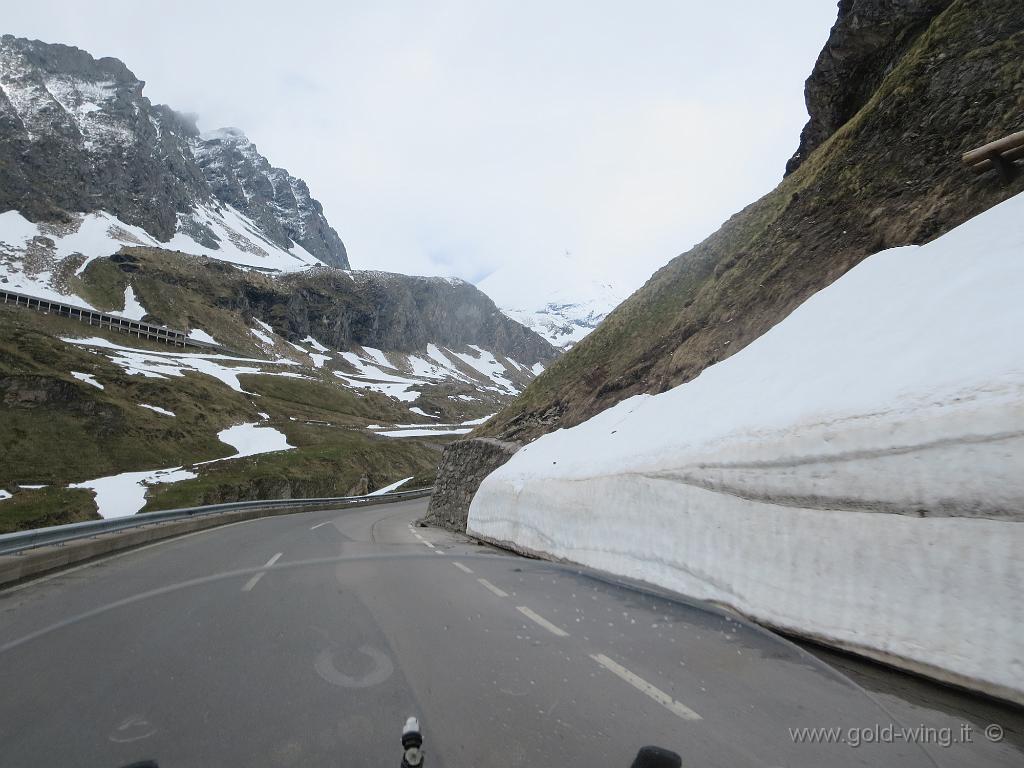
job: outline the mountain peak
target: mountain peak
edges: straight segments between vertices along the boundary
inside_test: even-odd
[[[188,235],[214,253],[226,245],[204,222],[211,212],[229,206],[251,221],[266,246],[290,253],[298,245],[310,256],[332,266],[348,268],[346,247],[325,218],[321,204],[312,197],[305,182],[270,164],[240,128],[228,127],[200,135],[192,117],[153,103],[143,95],[144,82],[116,58],[97,58],[78,48],[5,35],[0,40],[0,155],[0,211],[15,210],[34,222],[65,221],[72,214],[106,213],[166,244],[180,234]]]

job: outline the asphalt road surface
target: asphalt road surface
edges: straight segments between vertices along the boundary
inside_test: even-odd
[[[118,766],[153,758],[162,766],[399,766],[401,725],[411,713],[422,721],[428,767],[603,766],[627,768],[641,744],[658,744],[681,753],[685,766],[1018,766],[1024,764],[1020,713],[838,657],[830,665],[783,639],[727,614],[637,589],[570,567],[516,557],[441,530],[412,525],[425,511],[426,499],[343,511],[321,511],[233,524],[128,552],[0,593],[0,766]],[[1004,730],[1002,740],[992,742],[983,731],[994,723]],[[801,734],[801,728],[832,728],[834,736]]]

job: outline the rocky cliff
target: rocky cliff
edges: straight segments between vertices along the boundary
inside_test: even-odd
[[[795,170],[805,158],[859,111],[876,91],[884,78],[936,15],[950,5],[951,0],[840,0],[837,20],[805,86],[805,99],[810,119],[801,133],[799,148],[787,164],[787,175]]]
[[[895,245],[926,242],[1024,188],[1024,177],[1006,186],[992,174],[978,178],[960,166],[961,153],[1021,128],[1024,98],[1024,6],[1016,0],[955,0],[950,3],[842,3],[840,20],[810,79],[811,121],[802,146],[812,149],[776,189],[731,218],[717,233],[672,261],[608,316],[602,325],[536,379],[520,397],[474,434],[522,442],[558,428],[575,425],[633,394],[662,392],[697,376],[704,368],[734,353],[783,319],[799,304],[871,254]],[[853,63],[860,58],[879,64],[870,88]],[[872,23],[861,22],[860,10],[878,7]],[[864,52],[837,66],[840,50]],[[846,105],[840,111],[825,108],[831,103]],[[835,99],[827,98],[831,81]]]
[[[193,327],[197,318],[187,312],[188,307],[210,307],[267,322],[283,339],[298,341],[310,336],[332,349],[345,350],[361,346],[408,353],[421,351],[431,344],[455,349],[474,345],[526,365],[546,364],[557,356],[557,350],[536,334],[505,316],[483,292],[459,279],[414,276],[377,271],[347,271],[324,266],[280,276],[263,275],[212,260],[148,248],[130,248],[110,260],[150,297],[182,290],[190,301],[168,302],[160,307],[150,300],[150,320],[178,327]]]
[[[192,119],[162,105],[153,105],[143,94],[144,84],[119,59],[95,58],[80,49],[7,36],[0,37],[0,211],[16,210],[32,221],[64,222],[70,213],[106,212],[166,243],[181,231],[212,248],[221,240],[206,223],[210,210],[233,209],[252,220],[266,240],[288,251],[295,243],[326,264],[347,268],[347,251],[304,182],[271,165],[240,132],[232,128],[201,137]]]

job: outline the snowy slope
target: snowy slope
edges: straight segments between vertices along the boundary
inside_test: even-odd
[[[76,215],[70,224],[31,223],[16,211],[0,212],[0,287],[46,298],[63,299],[72,294],[64,282],[70,274],[81,274],[92,260],[111,256],[126,246],[147,246],[173,249],[195,255],[201,255],[268,272],[293,272],[322,264],[297,244],[287,251],[261,236],[258,227],[237,211],[227,206],[218,208],[201,206],[192,214],[182,219],[187,223],[168,243],[161,243],[142,229],[128,224],[105,212]],[[201,244],[187,234],[196,220],[219,239],[213,246]],[[73,303],[89,306],[81,298]]]
[[[1024,581],[1024,371],[1024,195],[1018,195],[925,246],[894,248],[871,257],[810,299],[763,337],[688,383],[656,396],[636,396],[572,429],[551,433],[530,444],[485,480],[472,504],[468,529],[477,535],[647,580],[694,596],[719,601],[769,623],[1024,701],[1024,606],[1019,599]]]

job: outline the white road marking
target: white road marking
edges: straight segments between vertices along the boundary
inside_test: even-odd
[[[453,565],[460,570],[467,574],[471,574],[474,572],[470,568],[459,562],[453,560]]]
[[[267,571],[260,571],[253,576],[243,587],[243,591],[251,591],[266,572]],[[278,559],[282,556],[283,553],[277,553],[265,564],[264,568],[268,568],[274,565]]]
[[[591,658],[613,673],[633,686],[684,720],[689,720],[693,721],[702,719],[701,715],[673,698],[658,688],[641,678],[603,654],[592,654]]]
[[[518,606],[516,609],[539,625],[557,636],[562,637],[569,636],[567,632],[555,625],[525,606]]]
[[[334,521],[326,521],[321,523],[320,523],[311,527],[310,530],[315,530],[321,527],[330,523]]]
[[[417,533],[412,534],[418,539],[421,541],[424,541],[423,537],[419,534]]]
[[[434,550],[435,546],[433,543],[429,542],[423,542],[425,545],[426,546]]]
[[[480,584],[499,597],[503,598],[508,596],[508,594],[487,580],[483,578],[478,578],[477,580]]]

